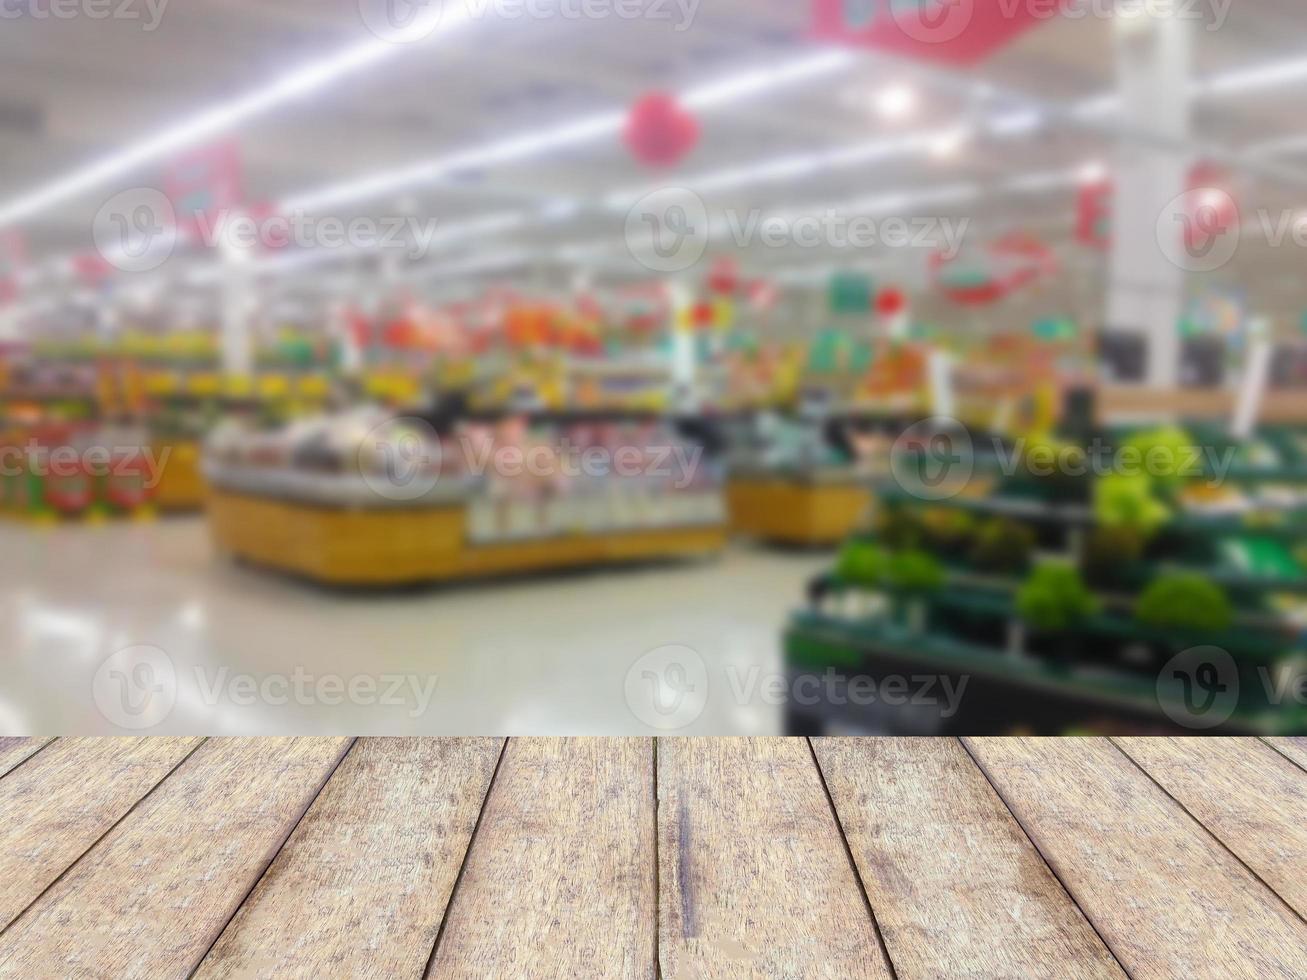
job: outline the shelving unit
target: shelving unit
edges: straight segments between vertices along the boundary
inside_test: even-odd
[[[1252,733],[1294,732],[1307,728],[1307,708],[1286,695],[1307,666],[1307,565],[1307,507],[1277,505],[1257,496],[1242,498],[1239,514],[1193,511],[1180,485],[1169,486],[1166,516],[1147,532],[1111,521],[1095,496],[1103,487],[1094,476],[1042,484],[1024,471],[1000,476],[982,465],[958,497],[926,502],[895,485],[878,488],[875,523],[851,538],[839,568],[811,583],[809,608],[794,615],[783,639],[791,678],[828,672],[882,682],[889,677],[930,675],[967,688],[958,713],[946,716],[937,706],[817,704],[790,707],[790,730],[807,733],[835,728],[933,733],[1034,731],[1051,734],[1123,726],[1145,731],[1209,730]],[[892,561],[906,553],[932,573],[914,586],[896,582]],[[1039,594],[1034,571],[1057,567],[1071,598]],[[1214,648],[1213,665],[1186,687],[1175,671],[1191,669],[1187,657]],[[1265,480],[1284,481],[1292,471],[1279,468],[1231,477],[1245,488]],[[1008,535],[1007,552],[984,554],[979,543],[987,530]],[[1187,596],[1184,609],[1158,608],[1166,587]],[[1122,445],[1130,433],[1104,433]],[[1155,481],[1148,493],[1163,493]]]

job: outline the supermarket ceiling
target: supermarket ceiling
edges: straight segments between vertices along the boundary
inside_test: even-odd
[[[810,4],[796,0],[702,0],[687,31],[668,21],[564,18],[506,21],[484,18],[423,43],[407,45],[367,68],[237,124],[248,199],[309,205],[340,217],[418,212],[469,232],[426,261],[434,268],[511,249],[579,261],[622,250],[623,200],[658,182],[696,187],[714,207],[782,209],[862,201],[900,202],[913,213],[966,217],[981,227],[1031,229],[1058,246],[1072,239],[1076,218],[1074,176],[1113,153],[1113,23],[1102,17],[1063,18],[1043,24],[973,70],[950,70],[863,51],[847,53],[838,65],[783,84],[708,103],[700,110],[702,141],[675,170],[652,174],[633,161],[616,133],[518,152],[470,153],[467,165],[413,180],[394,179],[423,165],[623,110],[651,88],[685,92],[796,64],[834,50],[810,41]],[[356,0],[170,0],[152,32],[141,29],[161,0],[114,0],[138,9],[141,20],[29,17],[0,20],[0,216],[58,182],[206,109],[262,89],[287,72],[370,40]],[[1238,171],[1247,206],[1296,207],[1307,199],[1307,138],[1301,131],[1301,89],[1307,78],[1307,8],[1298,0],[1208,0],[1193,7],[1224,12],[1219,30],[1197,30],[1195,143],[1220,154]],[[17,219],[35,259],[90,247],[93,215],[113,192],[159,180],[160,161],[154,159],[73,193],[54,195]],[[1243,249],[1230,274],[1257,278],[1288,294],[1299,287],[1295,249]],[[762,267],[822,269],[841,255],[768,253],[750,257]],[[914,110],[890,120],[875,107],[887,90],[905,86],[917,96]],[[966,133],[957,148],[941,150],[950,133]]]

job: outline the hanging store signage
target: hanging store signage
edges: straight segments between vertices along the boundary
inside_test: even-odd
[[[241,157],[238,143],[233,139],[228,139],[188,152],[172,160],[163,175],[163,189],[177,216],[178,230],[182,237],[198,239],[205,228],[213,229],[223,214],[240,206],[243,202]]]
[[[1001,49],[1032,28],[1060,15],[1071,0],[1036,0],[1019,4],[1002,0],[813,0],[814,32],[820,38],[891,52],[898,55],[962,66],[973,65]]]

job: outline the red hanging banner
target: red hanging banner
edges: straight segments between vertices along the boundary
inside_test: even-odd
[[[1059,15],[1071,0],[813,0],[814,30],[817,37],[846,44],[869,47],[917,59],[964,66],[973,65],[1007,45],[1028,30]]]
[[[235,139],[227,139],[185,153],[173,159],[166,168],[163,177],[163,189],[173,206],[181,236],[197,238],[204,229],[214,229],[224,213],[239,207],[244,202],[240,147]]]

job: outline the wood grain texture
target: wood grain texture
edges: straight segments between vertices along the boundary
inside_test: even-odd
[[[891,976],[874,925],[806,741],[799,739],[661,739],[658,748],[660,899],[660,957],[664,978],[858,978]]]
[[[962,746],[954,739],[816,738],[812,744],[898,975],[902,979],[947,976],[978,978],[1124,978],[1123,972]]]
[[[1302,769],[1307,772],[1307,737],[1296,736],[1298,737],[1268,737],[1264,741],[1282,755],[1292,761]]]
[[[534,739],[508,742],[431,964],[430,976],[466,978],[651,978],[655,968],[655,857],[652,742],[647,739]]]
[[[1189,977],[1300,978],[1307,958],[1307,926],[1110,742],[1100,739],[966,739],[969,748],[1118,960],[1135,979]]]
[[[1307,774],[1260,740],[1252,738],[1172,738],[1116,738],[1117,745],[1301,915],[1307,915]]]
[[[0,977],[63,976],[119,978],[184,976],[202,958],[266,867],[351,742],[347,739],[209,739],[0,936]]]
[[[52,737],[26,737],[6,736],[0,738],[0,777],[2,777],[52,741]]]
[[[203,740],[196,738],[62,738],[0,781],[0,882],[0,929],[4,928],[171,771]]]
[[[197,972],[198,978],[305,977],[419,977],[425,969],[454,883],[464,858],[502,746],[500,739],[376,739],[361,739],[341,765]]]

